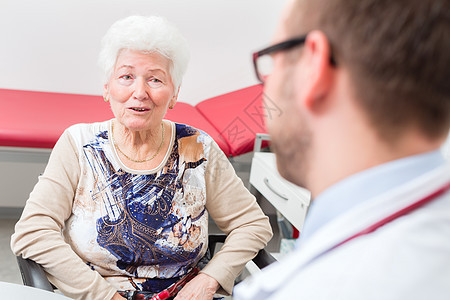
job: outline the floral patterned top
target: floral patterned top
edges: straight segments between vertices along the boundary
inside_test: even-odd
[[[52,153],[47,168],[30,197],[12,240],[13,250],[37,261],[43,265],[56,286],[66,294],[74,298],[105,299],[117,290],[140,290],[156,292],[176,281],[203,257],[206,251],[208,236],[208,218],[210,213],[220,228],[229,235],[227,242],[231,248],[223,250],[205,267],[204,272],[217,279],[227,294],[231,292],[233,281],[245,265],[267,242],[271,235],[270,225],[251,194],[243,186],[227,159],[212,139],[202,131],[183,124],[171,123],[171,145],[160,165],[155,169],[143,171],[130,169],[120,161],[110,137],[111,121],[98,123],[74,125],[66,130]],[[40,242],[30,243],[36,231],[46,232],[55,227],[54,222],[58,225],[61,238],[51,235],[52,243],[44,238]],[[72,275],[56,265],[50,257],[56,257],[55,262],[71,264],[74,271]],[[242,245],[240,238],[246,238],[251,248],[245,247],[240,256],[232,253]],[[73,279],[73,275],[90,268],[89,277]],[[96,288],[91,285],[96,281],[102,282]],[[100,279],[91,273],[102,275]],[[43,223],[38,220],[44,216]],[[81,267],[80,258],[85,267]],[[54,197],[49,197],[49,190]]]

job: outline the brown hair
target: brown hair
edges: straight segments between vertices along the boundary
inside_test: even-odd
[[[448,132],[450,124],[450,1],[445,0],[297,0],[288,20],[288,31],[293,35],[303,34],[314,29],[322,30],[329,39],[333,53],[338,65],[344,65],[350,72],[354,86],[354,93],[362,108],[366,111],[370,120],[384,138],[391,140],[404,129],[412,125],[418,127],[431,139],[440,138]]]

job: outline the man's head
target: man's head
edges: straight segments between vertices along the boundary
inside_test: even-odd
[[[351,98],[364,117],[367,124],[386,145],[394,146],[402,135],[413,129],[430,141],[442,140],[448,132],[450,125],[450,38],[450,2],[446,0],[410,0],[406,1],[384,0],[318,0],[312,1],[298,0],[290,3],[280,25],[275,42],[307,34],[306,44],[273,54],[275,67],[266,85],[266,93],[284,112],[280,119],[268,121],[278,156],[280,171],[290,180],[299,164],[310,172],[309,163],[318,147],[315,134],[318,124],[317,119],[344,96]],[[362,126],[360,122],[354,121],[355,126]],[[296,148],[305,150],[301,155]],[[292,168],[287,167],[288,161]],[[302,184],[301,180],[295,183]]]
[[[448,131],[450,114],[450,2],[446,0],[410,0],[406,1],[384,0],[341,0],[329,1],[325,0],[311,1],[300,0],[295,3],[290,16],[290,21],[287,25],[287,32],[295,36],[317,29],[325,33],[330,42],[333,55],[338,62],[349,69],[357,98],[383,136],[387,139],[395,138],[405,126],[415,123],[431,137],[439,136]]]

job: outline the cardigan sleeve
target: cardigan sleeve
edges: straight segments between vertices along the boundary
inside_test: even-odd
[[[216,253],[212,259],[202,271],[204,273],[216,279],[222,288],[219,292],[231,294],[235,279],[242,271],[246,263],[256,256],[259,250],[265,247],[272,236],[272,232],[268,217],[262,211],[253,195],[246,189],[241,180],[235,173],[234,168],[215,142],[212,142],[209,155],[209,161],[206,172],[206,207],[209,214],[218,226],[227,236],[226,240],[220,251]]]
[[[42,265],[50,281],[65,295],[75,299],[111,299],[116,291],[99,273],[90,269],[65,241],[62,232],[66,220],[71,216],[73,200],[80,174],[80,168],[76,148],[70,135],[66,130],[56,144],[50,156],[48,164],[43,174],[39,179],[28,199],[21,217],[15,227],[15,231],[11,239],[11,247],[14,253],[33,260]]]

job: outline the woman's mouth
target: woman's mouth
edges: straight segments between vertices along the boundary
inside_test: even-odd
[[[138,112],[142,112],[149,111],[149,109],[147,108],[141,108],[135,107],[131,107],[130,109],[135,111]]]

